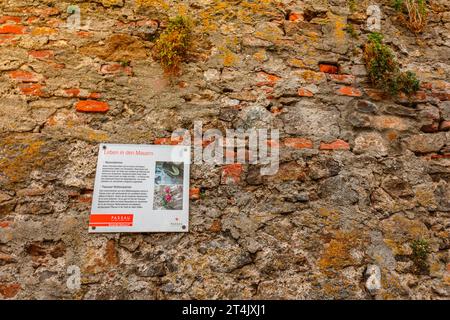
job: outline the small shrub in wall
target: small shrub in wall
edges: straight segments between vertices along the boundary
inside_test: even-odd
[[[154,58],[160,62],[165,72],[171,74],[176,73],[179,69],[181,64],[185,59],[190,46],[191,46],[192,36],[192,23],[189,18],[182,16],[178,16],[169,20],[167,27],[157,40],[153,49],[154,54]]]
[[[412,32],[416,33],[420,33],[425,29],[427,22],[427,17],[428,13],[426,0],[394,0],[393,5],[399,13],[400,18],[403,22]]]
[[[364,48],[364,57],[369,79],[373,85],[394,96],[402,92],[407,95],[410,95],[418,91],[420,87],[420,83],[415,74],[409,71],[405,72],[401,71],[399,64],[391,48],[383,43],[383,35],[375,32],[370,34]]]

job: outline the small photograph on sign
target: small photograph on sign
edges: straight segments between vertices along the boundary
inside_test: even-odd
[[[155,187],[154,204],[153,210],[183,210],[183,185],[160,185]]]
[[[170,162],[156,162],[155,175],[155,185],[183,185],[184,167],[184,163]]]
[[[183,191],[184,163],[170,162],[165,162],[156,162],[155,167],[155,180],[154,203],[153,210],[183,210]]]

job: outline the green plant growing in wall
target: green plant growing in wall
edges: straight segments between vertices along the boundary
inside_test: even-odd
[[[383,43],[383,35],[377,32],[369,34],[367,43],[364,48],[364,59],[368,73],[369,79],[372,84],[390,94],[396,96],[401,92],[407,95],[410,95],[418,91],[420,87],[420,82],[414,73],[409,71],[405,72],[401,71],[399,64],[391,48]]]
[[[426,272],[428,269],[428,264],[427,260],[429,253],[430,250],[428,241],[427,241],[423,239],[419,239],[412,241],[411,246],[410,244],[412,251],[411,258],[419,272]]]
[[[403,22],[411,31],[415,33],[419,33],[423,31],[426,26],[428,13],[426,0],[393,0],[393,5],[395,9],[399,12],[400,18]]]
[[[157,40],[153,49],[154,54],[154,58],[158,60],[161,64],[166,73],[172,74],[179,70],[181,64],[185,59],[190,46],[191,46],[192,36],[192,23],[189,18],[182,16],[177,16],[177,17],[170,19],[167,27]]]

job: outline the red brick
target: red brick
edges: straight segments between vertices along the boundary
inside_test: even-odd
[[[72,88],[68,89],[64,89],[65,94],[71,97],[79,97],[80,95],[80,89],[75,88]]]
[[[426,102],[430,99],[429,98],[426,93],[427,92],[421,91],[419,91],[415,93],[408,96],[402,92],[400,94],[399,92],[398,98],[399,102],[416,102],[414,103]]]
[[[183,137],[179,137],[173,138],[169,137],[167,138],[157,138],[154,140],[154,144],[159,145],[178,145],[182,143],[183,141]]]
[[[428,82],[422,82],[420,85],[420,86],[422,89],[426,89],[431,90],[433,86],[432,83]]]
[[[348,86],[344,86],[339,89],[338,89],[337,93],[338,95],[342,95],[354,97],[358,97],[362,96],[362,92],[357,88]]]
[[[313,143],[311,140],[304,138],[285,138],[283,142],[286,147],[297,149],[309,149],[313,148]]]
[[[101,93],[95,92],[91,92],[87,97],[87,98],[92,99],[99,99],[101,97]]]
[[[365,88],[364,90],[367,95],[372,99],[378,101],[388,98],[388,95],[384,92],[381,90]]]
[[[355,76],[351,75],[341,74],[329,74],[330,80],[331,80],[338,83],[351,84],[355,82]]]
[[[439,125],[439,130],[444,131],[450,130],[450,121],[445,121],[441,122],[440,127]]]
[[[22,34],[26,33],[26,27],[22,25],[3,25],[5,26],[0,26],[0,34]]]
[[[434,160],[441,159],[445,159],[450,158],[450,154],[434,154],[429,157],[430,158],[424,157],[429,160],[429,159]]]
[[[13,44],[17,43],[16,36],[7,34],[0,34],[0,45],[3,44]]]
[[[43,78],[39,75],[38,74],[27,71],[21,70],[10,71],[9,74],[10,78],[16,81],[21,82],[37,82]]]
[[[432,96],[440,100],[441,101],[446,101],[450,100],[450,92],[444,92],[436,91],[432,91]]]
[[[258,78],[262,78],[263,80],[264,81],[260,81],[255,85],[260,86],[274,86],[281,78],[275,75],[266,73],[265,72],[261,72],[258,74]]]
[[[121,64],[117,63],[111,63],[113,64],[108,64],[102,65],[100,69],[100,73],[105,74],[115,74],[123,72],[124,73],[128,75],[131,75],[132,73],[132,68],[128,66],[122,66]]]
[[[439,124],[437,123],[433,123],[431,124],[422,126],[421,129],[422,132],[429,133],[434,133],[438,131],[439,131]]]
[[[1,17],[0,18],[0,24],[4,24],[8,22],[11,22],[16,23],[16,24],[21,22],[22,18],[17,16],[3,16]]]
[[[214,220],[209,229],[211,232],[215,232],[216,233],[220,232],[222,228],[222,224],[220,220]]]
[[[9,227],[10,223],[9,221],[0,221],[0,228],[5,228]]]
[[[299,88],[298,91],[298,95],[304,97],[313,97],[314,95],[314,93],[307,89],[303,88]]]
[[[91,32],[85,31],[78,31],[77,34],[78,36],[83,38],[90,37],[93,35]]]
[[[36,50],[32,51],[29,51],[29,55],[37,59],[44,60],[48,59],[52,59],[54,56],[54,52],[51,50]]]
[[[241,176],[243,169],[242,164],[231,164],[223,167],[222,171],[221,184],[239,183],[241,178]]]
[[[89,91],[85,89],[73,88],[67,88],[69,89],[65,89],[59,90],[55,92],[55,96],[72,97],[84,98],[92,100],[99,99],[101,96],[101,94],[97,92],[89,92]]]
[[[303,21],[304,19],[303,15],[299,13],[298,13],[293,12],[289,14],[289,21],[299,21],[297,20]]]
[[[110,109],[108,103],[99,101],[91,100],[85,100],[77,102],[75,106],[77,111],[82,112],[106,112]]]
[[[21,288],[20,284],[16,283],[12,283],[10,284],[0,284],[0,294],[5,298],[11,298],[15,297]]]
[[[338,72],[338,67],[334,65],[326,64],[319,64],[319,70],[322,72],[332,74],[337,74]]]
[[[33,96],[43,96],[44,94],[43,89],[42,91],[43,87],[41,84],[21,84],[19,87],[19,88],[23,94]]]
[[[275,114],[279,114],[283,112],[283,108],[281,107],[276,106],[272,106],[270,110],[271,113]]]
[[[200,188],[191,188],[189,191],[189,198],[192,200],[196,200],[200,199]]]
[[[346,141],[338,139],[338,140],[328,143],[321,142],[320,146],[320,150],[349,150],[350,148],[350,146]]]

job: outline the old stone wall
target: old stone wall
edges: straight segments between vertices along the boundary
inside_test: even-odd
[[[450,5],[448,0],[429,0],[428,24],[422,33],[414,34],[407,27],[389,1],[301,0],[197,0],[94,0],[90,1],[0,0],[0,299],[116,299],[171,299],[175,298],[280,299],[449,299],[450,274],[449,253],[450,211]],[[186,234],[122,234],[94,235],[87,232],[96,161],[99,143],[171,143],[169,137],[176,128],[191,129],[197,119],[207,128],[276,128],[280,130],[280,171],[274,176],[260,176],[259,167],[247,164],[219,165],[193,165],[191,173],[190,232]],[[402,68],[416,72],[422,88],[411,96],[389,96],[369,83],[362,50],[368,36],[366,8],[373,3],[381,7],[381,28],[385,43],[393,49]],[[189,16],[194,22],[192,45],[179,73],[166,75],[152,53],[154,44],[170,17]],[[81,269],[81,289],[72,291],[67,285],[69,265]],[[68,6],[80,7],[81,26],[69,29],[73,13]]]

